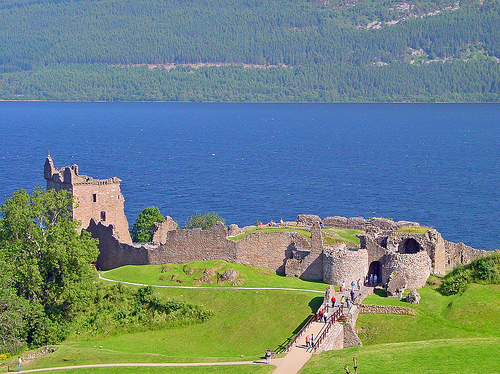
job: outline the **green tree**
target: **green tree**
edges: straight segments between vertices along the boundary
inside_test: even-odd
[[[196,213],[188,218],[186,222],[184,227],[187,229],[200,228],[204,230],[209,230],[214,226],[217,221],[225,223],[225,219],[219,216],[217,213],[212,212],[210,213]]]
[[[18,349],[25,344],[26,338],[26,326],[25,319],[27,311],[27,304],[26,300],[17,296],[15,290],[12,286],[11,278],[4,264],[0,262],[0,351],[7,351],[12,352]]]
[[[90,264],[96,261],[98,254],[97,240],[93,239],[88,232],[78,233],[77,229],[80,223],[72,219],[73,198],[68,191],[45,190],[37,187],[31,196],[24,190],[18,191],[1,206],[0,233],[0,259],[6,272],[11,275],[13,288],[19,297],[27,300],[29,312],[27,320],[27,342],[36,345],[58,342],[68,334],[68,326],[87,305],[93,294],[96,276]]]
[[[138,216],[131,230],[131,234],[133,242],[148,242],[152,239],[154,231],[154,223],[162,222],[164,218],[157,207],[152,206],[144,209]]]

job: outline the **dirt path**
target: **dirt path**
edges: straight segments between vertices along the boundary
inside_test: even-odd
[[[71,369],[90,368],[120,367],[179,367],[202,366],[223,366],[238,365],[261,364],[266,364],[265,360],[261,361],[251,361],[229,362],[203,363],[145,363],[101,364],[87,365],[71,366],[61,367],[47,368],[27,370],[21,370],[21,373],[40,372],[46,371],[65,370]],[[271,364],[275,365],[279,365],[283,359],[277,359]],[[17,373],[17,365],[15,369]]]
[[[152,285],[144,284],[122,281],[114,280],[103,277],[99,273],[99,278],[102,280],[111,282],[120,283],[138,286],[144,287],[149,286],[160,288],[168,288],[189,289],[212,290],[218,289],[233,290],[275,290],[296,291],[300,291],[316,293],[324,294],[324,291],[313,290],[305,289],[283,288],[263,287],[210,287],[188,286],[178,286],[156,285]]]
[[[178,367],[201,366],[224,366],[237,365],[260,364],[266,364],[265,360],[261,361],[245,361],[229,362],[207,363],[133,363],[103,364],[87,365],[47,368],[27,370],[22,370],[24,373],[83,368],[115,367]],[[315,293],[324,294],[324,291],[304,289],[263,287],[207,287],[185,286],[150,285],[123,281],[119,281],[106,278],[99,274],[101,280],[138,286],[149,286],[161,288],[195,289],[210,290],[218,289],[245,290],[274,290],[310,292]],[[296,373],[307,361],[311,354],[301,350],[291,355],[287,353],[288,359],[288,363],[282,367],[280,372],[289,374]],[[271,364],[278,367],[283,364],[285,358],[273,359]],[[292,356],[298,359],[290,360]]]

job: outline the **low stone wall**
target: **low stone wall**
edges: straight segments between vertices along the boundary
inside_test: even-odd
[[[150,253],[149,257],[152,264],[171,263],[181,263],[193,261],[221,259],[230,262],[236,262],[236,243],[227,239],[226,227],[219,222],[210,230],[193,229],[189,230],[175,230],[167,232],[163,243]]]
[[[318,349],[316,349],[315,353],[318,354],[324,351],[339,350],[344,348],[344,328],[342,324],[337,322],[334,322],[331,327],[328,333],[323,340],[320,345]]]
[[[359,312],[362,314],[383,314],[406,315],[410,315],[414,316],[417,314],[415,310],[410,308],[395,306],[366,305],[363,304],[359,306]]]
[[[376,217],[368,219],[364,219],[363,217],[354,217],[348,218],[339,216],[325,217],[322,221],[326,227],[336,227],[348,229],[355,229],[367,232],[372,232],[393,231],[405,226],[418,226],[420,223],[408,221],[393,221],[388,219]]]

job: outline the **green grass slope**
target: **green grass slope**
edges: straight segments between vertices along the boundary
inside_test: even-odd
[[[280,275],[269,269],[250,265],[234,264],[221,260],[213,260],[209,261],[195,261],[185,264],[172,264],[137,266],[130,265],[107,271],[101,272],[102,277],[118,281],[161,286],[209,287],[232,287],[236,288],[247,287],[262,287],[308,289],[310,290],[325,291],[327,286],[324,282],[306,281],[295,278],[290,278]],[[241,281],[241,285],[231,286],[231,282],[218,282],[217,274],[221,274],[230,269],[236,270],[238,274],[237,281]],[[207,270],[213,272],[210,278],[211,284],[204,283],[199,280]]]
[[[202,323],[155,330],[120,333],[101,327],[96,331],[80,333],[76,332],[52,353],[36,360],[30,364],[29,368],[55,367],[103,363],[160,362],[204,362],[249,361],[260,359],[267,348],[277,350],[285,345],[293,335],[322,302],[323,294],[306,291],[222,289],[220,287],[191,289],[158,287],[154,289],[159,298],[178,300],[203,307],[213,312],[213,317]],[[328,285],[279,276],[262,268],[242,266],[240,273],[251,279],[250,283],[257,287],[280,286],[289,288],[316,289],[323,291]],[[115,272],[116,278],[146,284],[161,275],[161,267],[149,266],[140,267],[130,266],[105,273],[111,277]],[[239,366],[235,368],[218,368],[216,373],[267,373],[269,369]],[[221,266],[234,266],[221,261],[188,263],[190,268]],[[185,368],[180,372],[193,373],[203,372],[198,368]],[[157,368],[156,372],[170,372],[175,369]],[[145,369],[136,368],[137,372],[148,372],[149,368]],[[94,372],[99,372],[104,369],[85,369]],[[135,286],[123,285],[123,287],[138,288]],[[183,273],[182,264],[178,272]]]
[[[392,305],[411,307],[417,311],[417,316],[375,315],[360,315],[357,324],[357,330],[364,346],[336,352],[326,352],[314,357],[302,370],[300,374],[331,373],[345,373],[342,366],[349,365],[352,369],[352,357],[358,357],[359,372],[388,374],[405,373],[465,373],[500,372],[500,285],[487,285],[471,284],[464,294],[444,296],[428,285],[419,291],[422,298],[421,303],[413,306],[401,300],[387,298],[380,295],[372,295],[364,300],[364,304]]]
[[[75,333],[53,353],[26,364],[24,369],[106,363],[218,362],[231,361],[247,361],[261,359],[265,348],[277,349],[286,343],[321,303],[323,295],[303,291],[225,289],[207,286],[194,289],[176,288],[154,288],[161,298],[179,300],[213,310],[213,317],[203,323],[163,329],[112,334],[104,327],[90,334]],[[422,299],[420,304],[412,306],[402,300],[386,298],[382,291],[370,296],[363,303],[412,307],[418,312],[415,316],[379,315],[359,315],[357,329],[364,346],[314,355],[301,371],[301,374],[344,373],[343,367],[348,364],[352,371],[352,358],[357,356],[360,373],[384,374],[409,373],[435,373],[444,374],[461,373],[500,372],[500,285],[471,283],[465,292],[445,297],[436,291],[438,285],[427,286],[419,290]],[[77,372],[106,373],[172,373],[268,373],[272,371],[268,366],[241,366],[198,368],[147,368],[83,369]],[[236,270],[247,277],[247,282],[259,286],[275,283],[290,288],[325,289],[326,285],[277,276],[258,268],[244,266]],[[130,266],[105,272],[105,276],[144,284],[161,277],[161,266]],[[221,261],[187,263],[189,269],[235,266]],[[6,372],[6,364],[15,365],[14,358],[1,363],[0,372]],[[183,264],[176,271],[185,275]],[[73,373],[77,370],[66,370],[62,372]]]

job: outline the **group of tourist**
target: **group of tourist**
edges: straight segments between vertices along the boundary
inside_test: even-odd
[[[314,336],[312,333],[310,336],[308,334],[305,339],[306,344],[306,348],[313,348],[315,347],[315,343]]]
[[[274,221],[275,220],[270,220],[267,224],[267,226],[271,227],[275,227],[279,226],[284,227],[285,225],[285,223],[282,217],[281,219],[280,217],[279,224]],[[258,223],[260,224],[258,225],[263,226],[263,223],[261,222]]]
[[[377,286],[378,282],[378,278],[377,274],[369,274],[371,275],[367,276],[367,285],[372,286]]]

